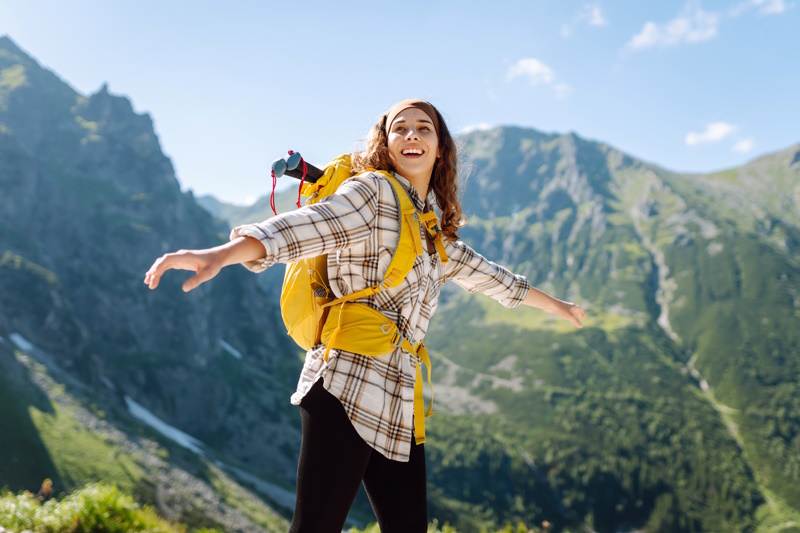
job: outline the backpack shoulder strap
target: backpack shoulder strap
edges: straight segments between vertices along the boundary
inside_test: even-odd
[[[419,214],[421,223],[422,223],[432,239],[438,254],[443,265],[449,262],[442,237],[443,233],[439,225],[438,217],[436,215],[434,211]]]
[[[417,256],[424,253],[420,232],[420,219],[419,214],[408,193],[399,181],[387,172],[383,171],[373,171],[387,180],[391,184],[398,203],[400,214],[400,235],[397,247],[382,281],[378,284],[347,295],[328,303],[325,307],[341,304],[372,295],[386,289],[399,285],[412,269]]]
[[[401,230],[397,248],[388,267],[382,284],[387,288],[399,285],[412,269],[417,256],[425,253],[420,233],[421,218],[409,194],[400,182],[389,173],[381,172],[381,174],[392,186],[399,205]]]

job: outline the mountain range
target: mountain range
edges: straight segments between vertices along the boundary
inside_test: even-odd
[[[427,425],[430,515],[468,532],[520,521],[536,525],[547,519],[557,531],[800,531],[800,261],[800,145],[760,157],[738,168],[707,174],[676,173],[637,159],[601,142],[513,126],[462,135],[464,205],[469,221],[461,233],[463,240],[554,296],[583,304],[588,316],[581,330],[536,309],[508,310],[447,283],[427,339],[433,360],[436,414]],[[142,283],[143,273],[157,256],[176,249],[207,247],[225,241],[230,225],[268,217],[263,199],[246,209],[182,191],[147,114],[135,114],[129,99],[101,90],[85,97],[40,65],[7,37],[0,37],[0,396],[0,487],[35,490],[46,476],[62,491],[96,480],[112,481],[172,519],[232,531],[285,531],[292,504],[300,419],[288,400],[301,366],[301,354],[285,334],[275,296],[283,270],[275,267],[259,277],[233,267],[199,290],[184,295],[176,275],[152,293]],[[371,520],[363,494],[350,514],[353,524]]]

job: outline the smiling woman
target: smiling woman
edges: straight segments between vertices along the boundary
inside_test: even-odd
[[[283,214],[262,222],[233,228],[230,243],[212,249],[171,253],[159,258],[147,273],[144,281],[153,290],[167,269],[195,270],[196,274],[183,285],[186,292],[213,278],[224,266],[240,263],[258,273],[278,262],[290,263],[327,255],[320,268],[326,294],[335,298],[319,325],[321,339],[309,349],[292,403],[299,405],[303,432],[298,470],[296,505],[290,532],[340,532],[360,484],[364,483],[382,532],[421,533],[427,531],[424,417],[421,364],[431,367],[423,341],[445,278],[470,292],[482,292],[510,308],[523,304],[543,309],[581,327],[582,308],[551,297],[530,286],[527,280],[484,258],[458,239],[457,229],[465,224],[458,198],[456,146],[441,115],[429,102],[405,99],[380,116],[368,134],[366,150],[352,156],[351,176],[334,193],[293,212]],[[359,331],[355,343],[337,342],[337,332]],[[408,256],[405,269],[395,259]],[[433,207],[440,208],[441,230]],[[388,331],[395,332],[390,342],[385,339]]]

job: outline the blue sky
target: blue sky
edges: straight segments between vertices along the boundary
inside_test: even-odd
[[[128,95],[137,111],[151,114],[164,150],[171,158],[183,188],[242,204],[270,190],[269,163],[291,148],[320,164],[340,153],[352,150],[379,114],[400,98],[427,98],[442,110],[452,130],[511,124],[562,133],[571,132],[610,144],[634,156],[678,171],[709,171],[729,167],[800,141],[800,0],[743,0],[691,2],[643,2],[639,0],[480,2],[461,1],[349,2],[210,2],[204,1],[0,0],[0,31],[84,95],[95,92],[106,81],[112,94]]]

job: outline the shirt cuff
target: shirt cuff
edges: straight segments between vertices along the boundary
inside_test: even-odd
[[[229,239],[233,240],[239,237],[246,236],[258,239],[262,244],[266,251],[266,256],[262,259],[244,262],[241,264],[249,270],[256,273],[262,272],[274,264],[275,264],[276,248],[272,232],[268,229],[255,224],[247,224],[232,228]]]
[[[531,287],[530,283],[527,280],[525,276],[515,275],[515,288],[510,296],[500,301],[501,305],[510,309],[518,307],[525,299]]]

